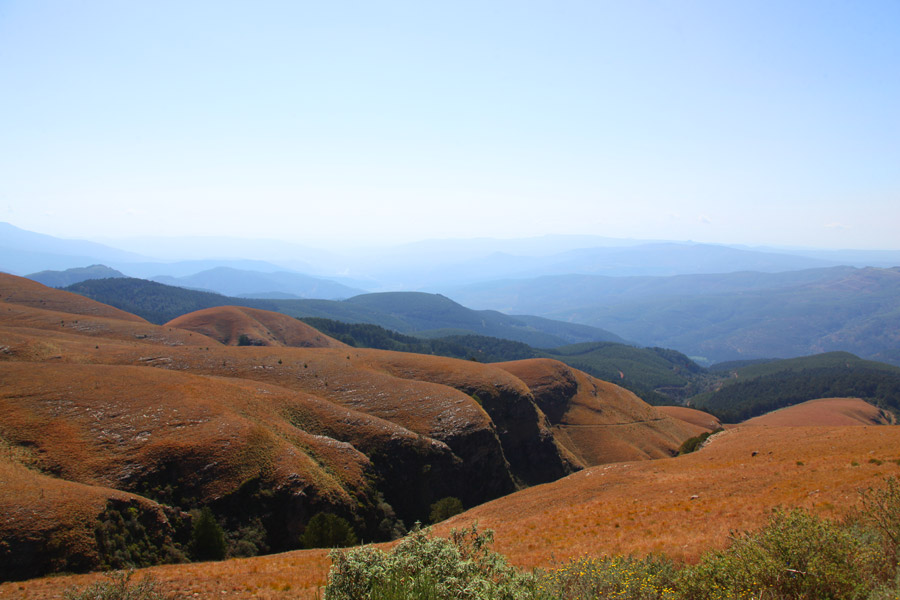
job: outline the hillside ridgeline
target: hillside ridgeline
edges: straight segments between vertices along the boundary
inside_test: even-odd
[[[231,555],[240,556],[295,548],[311,516],[327,511],[345,518],[363,539],[390,539],[414,521],[427,519],[431,504],[445,497],[457,497],[467,508],[507,494],[520,487],[552,481],[589,465],[636,457],[634,440],[608,444],[606,453],[563,437],[558,422],[540,409],[541,388],[498,366],[441,357],[346,347],[323,336],[326,347],[226,346],[244,326],[259,327],[246,335],[281,344],[307,342],[310,329],[297,321],[246,309],[218,309],[182,319],[193,331],[169,323],[162,327],[68,292],[49,289],[21,278],[0,274],[0,366],[3,381],[0,441],[6,449],[0,461],[19,483],[0,491],[9,518],[2,526],[4,578],[32,576],[58,569],[78,570],[149,564],[191,556],[190,525],[200,508],[210,508],[225,531]],[[547,360],[546,367],[578,383],[574,395],[554,399],[554,408],[574,414],[586,403],[610,425],[604,436],[641,430],[669,432],[645,457],[674,453],[688,431],[627,392]],[[47,482],[86,499],[75,514],[38,513],[26,508],[36,495],[49,494]]]

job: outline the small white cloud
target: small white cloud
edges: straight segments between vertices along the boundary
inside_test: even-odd
[[[706,215],[699,215],[698,218],[698,222],[702,224],[712,224],[712,220]]]
[[[842,224],[840,223],[829,223],[824,225],[824,227],[828,229],[841,230],[846,230],[850,229],[850,227]]]

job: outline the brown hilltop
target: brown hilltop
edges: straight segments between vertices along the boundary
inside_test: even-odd
[[[138,322],[116,318],[76,314],[11,303],[0,304],[0,325],[7,325],[19,328],[29,328],[76,334],[100,339],[131,340],[167,346],[189,345],[200,346],[220,345],[218,341],[204,335],[175,327],[159,326],[143,321]]]
[[[246,337],[247,345],[328,348],[346,347],[346,345],[321,333],[308,325],[292,317],[279,313],[257,309],[235,306],[220,306],[188,313],[169,321],[166,325],[204,334],[226,345],[237,346],[242,335]]]
[[[858,398],[826,398],[808,401],[778,410],[744,421],[742,425],[793,427],[812,426],[855,426],[892,424],[893,420],[888,413]]]
[[[722,424],[717,417],[709,413],[697,409],[681,406],[657,406],[656,409],[666,415],[689,424],[697,428],[697,434],[704,432],[722,428]]]
[[[496,364],[516,376],[530,388],[538,405],[548,417],[557,440],[586,466],[620,461],[663,458],[674,455],[682,442],[696,433],[694,427],[669,417],[644,402],[631,392],[613,384],[596,379],[561,362],[549,359],[530,359]]]
[[[148,323],[143,318],[73,293],[48,287],[28,279],[0,272],[0,301],[48,310],[81,315],[111,318],[142,323]]]

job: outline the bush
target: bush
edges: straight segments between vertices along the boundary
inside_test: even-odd
[[[446,497],[430,505],[430,517],[431,523],[436,523],[447,519],[464,511],[462,503],[457,497]]]
[[[691,453],[701,448],[704,443],[711,436],[722,431],[723,431],[722,427],[712,431],[703,433],[685,440],[679,448],[678,455],[682,455]]]
[[[196,560],[221,560],[225,558],[227,546],[224,531],[217,521],[209,507],[204,507],[196,518],[193,527],[190,547],[192,555]]]
[[[861,498],[864,509],[862,520],[872,526],[883,536],[887,552],[895,562],[900,558],[900,480],[893,476],[886,479],[884,488],[871,488],[861,491]]]
[[[690,600],[781,598],[829,600],[862,598],[875,587],[875,575],[882,557],[878,549],[862,541],[852,530],[799,509],[789,511],[777,511],[766,527],[757,532],[734,536],[731,545],[724,550],[706,553],[696,566],[683,568],[679,576],[678,586],[683,598]]]
[[[109,581],[97,582],[80,591],[74,588],[67,590],[64,594],[64,600],[168,600],[168,597],[158,590],[156,581],[151,577],[147,577],[135,583],[130,582],[133,572],[107,574]]]
[[[500,600],[514,600],[532,595],[534,578],[523,574],[507,563],[504,557],[490,550],[493,537],[490,531],[479,532],[474,524],[470,529],[452,531],[449,539],[432,537],[417,525],[406,539],[388,553],[369,546],[346,551],[335,551],[331,553],[332,565],[324,600],[410,599],[461,600],[488,598]]]
[[[568,600],[591,600],[595,598],[609,598],[637,600],[673,600],[677,598],[674,587],[674,582],[677,572],[676,566],[665,558],[650,556],[642,559],[630,557],[618,557],[584,558],[573,561],[557,570],[542,574],[539,580],[538,587],[542,598],[564,598]]]
[[[309,522],[301,537],[301,544],[306,548],[338,548],[352,546],[357,543],[357,538],[353,529],[347,520],[330,513],[317,513]]]

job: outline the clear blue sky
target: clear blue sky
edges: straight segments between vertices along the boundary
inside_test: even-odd
[[[900,249],[900,1],[722,1],[294,2],[0,0],[0,222],[65,237],[196,234],[271,237],[310,243],[346,240],[408,241],[433,237],[516,237],[561,233],[718,242]]]

